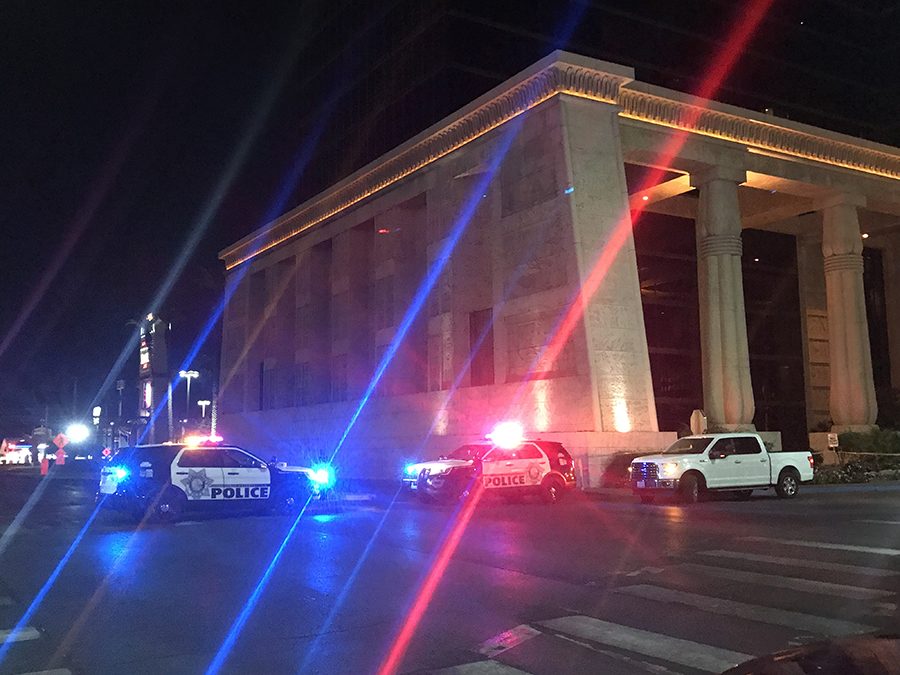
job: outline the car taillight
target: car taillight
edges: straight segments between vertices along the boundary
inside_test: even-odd
[[[809,454],[808,457],[810,468],[814,468],[814,464],[815,464],[812,454]]]

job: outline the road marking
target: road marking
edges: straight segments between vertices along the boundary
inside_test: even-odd
[[[877,576],[884,577],[895,576],[900,573],[894,570],[856,566],[846,564],[795,558],[783,557],[723,550],[700,551],[698,555],[739,560],[743,560],[812,569],[839,572],[852,575]]]
[[[748,541],[769,542],[781,544],[812,548],[817,548],[837,550],[859,552],[878,555],[895,556],[900,556],[900,549],[882,548],[824,542],[787,539],[777,539],[762,537],[752,536],[750,537],[742,537],[741,540]]]
[[[17,675],[72,675],[72,673],[69,669],[63,668],[56,669],[37,671],[32,671],[25,673],[20,673]]]
[[[847,621],[816,616],[785,610],[755,605],[719,598],[678,591],[650,585],[636,585],[618,588],[616,592],[652,600],[685,605],[711,613],[804,630],[825,636],[838,636],[850,634],[860,634],[876,630],[874,627]]]
[[[886,520],[875,520],[868,519],[864,520],[859,520],[855,522],[858,522],[874,524],[884,524],[891,525],[900,526],[900,521]]]
[[[704,671],[719,673],[752,658],[748,655],[661,634],[603,621],[592,617],[582,616],[572,616],[541,622],[537,624],[556,631],[602,644]]]
[[[13,603],[13,599],[7,596],[0,596],[0,606],[11,606]]]
[[[555,637],[580,646],[596,653],[602,654],[608,658],[628,664],[632,670],[641,670],[659,675],[677,675],[676,671],[673,671],[660,665],[642,661],[618,652],[611,651],[607,649],[602,649],[596,645],[576,639],[561,633],[552,633]]]
[[[526,624],[523,624],[495,636],[481,644],[478,650],[480,654],[493,658],[503,652],[513,648],[526,641],[533,638],[543,633]]]
[[[530,675],[529,673],[493,660],[485,660],[432,671],[433,675]]]
[[[40,633],[35,628],[28,626],[17,630],[13,629],[7,630],[0,630],[0,644],[3,644],[7,642],[18,642],[36,639],[40,637]]]
[[[857,600],[873,600],[888,597],[894,595],[891,591],[824,582],[788,576],[774,575],[735,569],[719,567],[690,563],[675,565],[675,569],[731,580],[810,593],[822,594]]]

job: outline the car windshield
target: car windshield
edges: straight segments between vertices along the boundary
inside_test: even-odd
[[[683,438],[678,440],[666,449],[662,454],[699,454],[705,451],[712,441],[712,437],[692,437],[690,438]]]
[[[466,444],[458,448],[445,456],[449,459],[464,460],[480,459],[491,447],[489,444]]]

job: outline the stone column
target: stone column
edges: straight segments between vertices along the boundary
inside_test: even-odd
[[[658,426],[627,191],[621,145],[618,112],[614,106],[577,99],[562,95],[559,99],[567,177],[569,182],[568,201],[579,284],[592,292],[582,298],[583,318],[596,431],[658,431]]]
[[[698,280],[704,407],[711,430],[752,430],[755,407],[751,382],[741,262],[742,248],[740,211],[738,201],[738,185],[746,180],[745,171],[721,166],[714,166],[691,177],[691,183],[700,193],[696,228],[698,255]]]
[[[823,219],[823,251],[827,301],[830,366],[830,411],[835,431],[860,431],[868,429],[875,423],[877,413],[863,281],[862,239],[859,227],[857,208],[866,204],[863,197],[839,193],[822,203]]]

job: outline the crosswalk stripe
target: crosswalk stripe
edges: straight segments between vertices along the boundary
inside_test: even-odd
[[[494,657],[503,652],[513,648],[526,641],[542,634],[541,632],[526,624],[522,624],[512,629],[505,631],[482,643],[478,650],[480,654],[490,657]]]
[[[862,567],[846,564],[797,558],[793,558],[724,550],[698,551],[698,555],[704,556],[775,564],[783,566],[838,572],[851,575],[887,577],[896,576],[900,572],[888,569]]]
[[[433,675],[530,675],[529,673],[493,660],[486,660],[464,664],[443,669],[432,671]]]
[[[872,524],[882,524],[900,526],[900,521],[888,520],[878,520],[867,519],[863,520],[858,520],[857,522],[867,523]]]
[[[859,634],[874,631],[874,627],[843,620],[816,616],[797,612],[749,604],[720,598],[695,594],[649,585],[636,585],[617,588],[616,592],[656,601],[680,604],[695,608],[706,612],[799,629],[826,636],[838,636],[850,634]]]
[[[711,566],[692,563],[686,563],[675,566],[677,569],[719,578],[804,592],[828,595],[858,600],[872,600],[888,597],[894,595],[891,591],[824,582],[794,577],[768,574],[728,568]]]
[[[32,671],[25,673],[20,673],[17,675],[72,675],[71,670],[64,668],[55,669],[38,671]]]
[[[27,626],[19,629],[0,630],[0,644],[3,644],[7,642],[18,642],[36,639],[40,637],[39,631],[31,626]]]
[[[884,548],[823,542],[799,540],[787,539],[778,539],[754,536],[740,538],[744,541],[770,542],[779,544],[813,548],[818,548],[867,553],[877,555],[896,556],[900,556],[900,549]]]
[[[748,655],[666,635],[642,630],[585,616],[569,616],[538,623],[548,629],[602,644],[704,671],[713,672],[720,672],[752,658]]]

